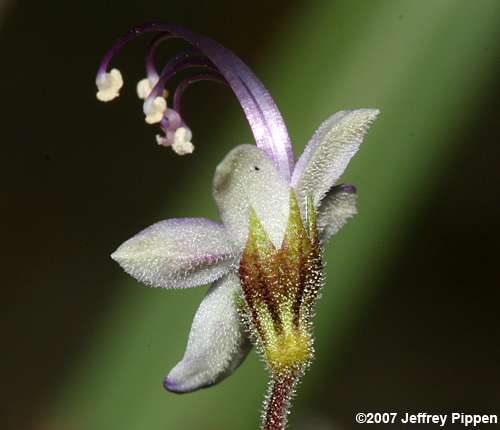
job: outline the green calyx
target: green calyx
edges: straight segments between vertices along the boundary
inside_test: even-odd
[[[313,309],[317,296],[323,282],[321,252],[319,244],[316,223],[316,213],[310,198],[307,203],[306,223],[303,222],[295,192],[291,190],[288,222],[283,241],[279,249],[274,246],[253,209],[249,212],[249,236],[240,263],[240,277],[245,305],[244,310],[244,319],[271,373],[275,376],[295,374],[304,370],[312,359],[313,347],[313,339],[311,330]]]

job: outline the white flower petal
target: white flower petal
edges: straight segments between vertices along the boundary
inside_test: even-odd
[[[222,225],[202,218],[183,218],[166,220],[152,225],[124,243],[110,256],[120,264],[125,271],[147,285],[155,287],[170,288],[183,288],[210,283],[227,273],[237,261],[237,252],[231,244],[229,237]]]
[[[308,193],[312,197],[314,205],[318,207],[321,200],[342,174],[350,160],[357,151],[368,129],[380,112],[376,109],[360,109],[349,111],[342,111],[335,114],[325,121],[314,134],[296,165],[292,177],[292,185],[296,190],[301,207],[304,207]]]
[[[233,149],[217,167],[214,179],[214,196],[223,222],[238,247],[242,250],[248,235],[248,220],[249,208],[253,207],[257,214],[270,238],[276,246],[280,246],[284,235],[289,211],[289,185],[279,173],[267,155],[254,145],[240,145]]]
[[[350,218],[357,214],[357,207],[356,209],[357,196],[355,186],[343,184],[332,188],[322,201],[318,213],[317,219],[320,241],[324,244],[344,226]]]
[[[164,385],[167,390],[179,393],[185,393],[215,384],[231,374],[241,363],[249,352],[251,345],[245,333],[240,321],[235,302],[237,296],[240,292],[239,277],[233,273],[216,282],[208,291],[197,311],[193,321],[186,350],[183,358],[171,371],[165,379]]]

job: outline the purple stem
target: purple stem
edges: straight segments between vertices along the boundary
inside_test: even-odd
[[[262,430],[284,430],[286,426],[288,413],[290,407],[290,403],[297,381],[297,376],[292,374],[273,379],[269,382],[268,395],[263,415]]]

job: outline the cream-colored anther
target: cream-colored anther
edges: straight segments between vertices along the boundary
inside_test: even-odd
[[[138,97],[141,99],[145,100],[149,95],[153,89],[154,87],[158,82],[158,78],[144,78],[138,82],[136,89]],[[168,92],[165,88],[162,92],[162,97],[166,99],[168,96]]]
[[[96,83],[98,90],[97,95],[97,99],[103,102],[107,102],[112,100],[119,96],[119,91],[123,85],[123,79],[121,73],[118,69],[113,69],[109,72],[99,76],[96,81]]]
[[[175,131],[172,145],[172,149],[179,155],[191,154],[194,150],[194,146],[191,141],[192,135],[191,131],[185,127],[180,127]]]
[[[148,124],[152,124],[159,123],[163,117],[164,113],[167,108],[167,104],[166,100],[162,97],[157,97],[153,99],[155,100],[149,101],[149,100],[144,103],[144,112],[146,116],[145,120]]]
[[[137,94],[140,99],[146,99],[149,95],[151,92],[153,88],[153,86],[148,78],[144,78],[138,82],[136,89],[137,90]]]

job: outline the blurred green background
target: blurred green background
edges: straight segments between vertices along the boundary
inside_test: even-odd
[[[177,23],[219,40],[247,62],[270,89],[288,125],[298,155],[319,123],[333,112],[347,108],[376,107],[383,111],[342,180],[358,185],[360,214],[331,241],[327,254],[327,284],[316,315],[316,360],[300,387],[290,419],[290,429],[354,429],[354,412],[367,411],[500,413],[500,350],[498,245],[500,241],[500,211],[498,199],[500,144],[500,0],[432,0],[232,1],[59,1],[13,0],[0,8],[0,22],[3,164],[2,169],[3,264],[1,429],[25,430],[257,429],[266,380],[265,373],[254,352],[234,375],[216,387],[180,397],[162,390],[163,375],[182,357],[191,321],[205,288],[177,291],[148,289],[126,276],[108,256],[116,246],[149,224],[168,217],[201,216],[218,219],[211,195],[211,180],[216,165],[235,144],[252,141],[243,114],[229,91],[212,84],[195,86],[187,95],[184,114],[194,133],[195,154],[180,158],[154,144],[155,127],[146,126],[133,86],[144,74],[142,62],[146,40],[134,42],[115,62],[125,75],[125,89],[117,102],[103,105],[95,100],[94,75],[101,55],[122,31],[153,18]]]

